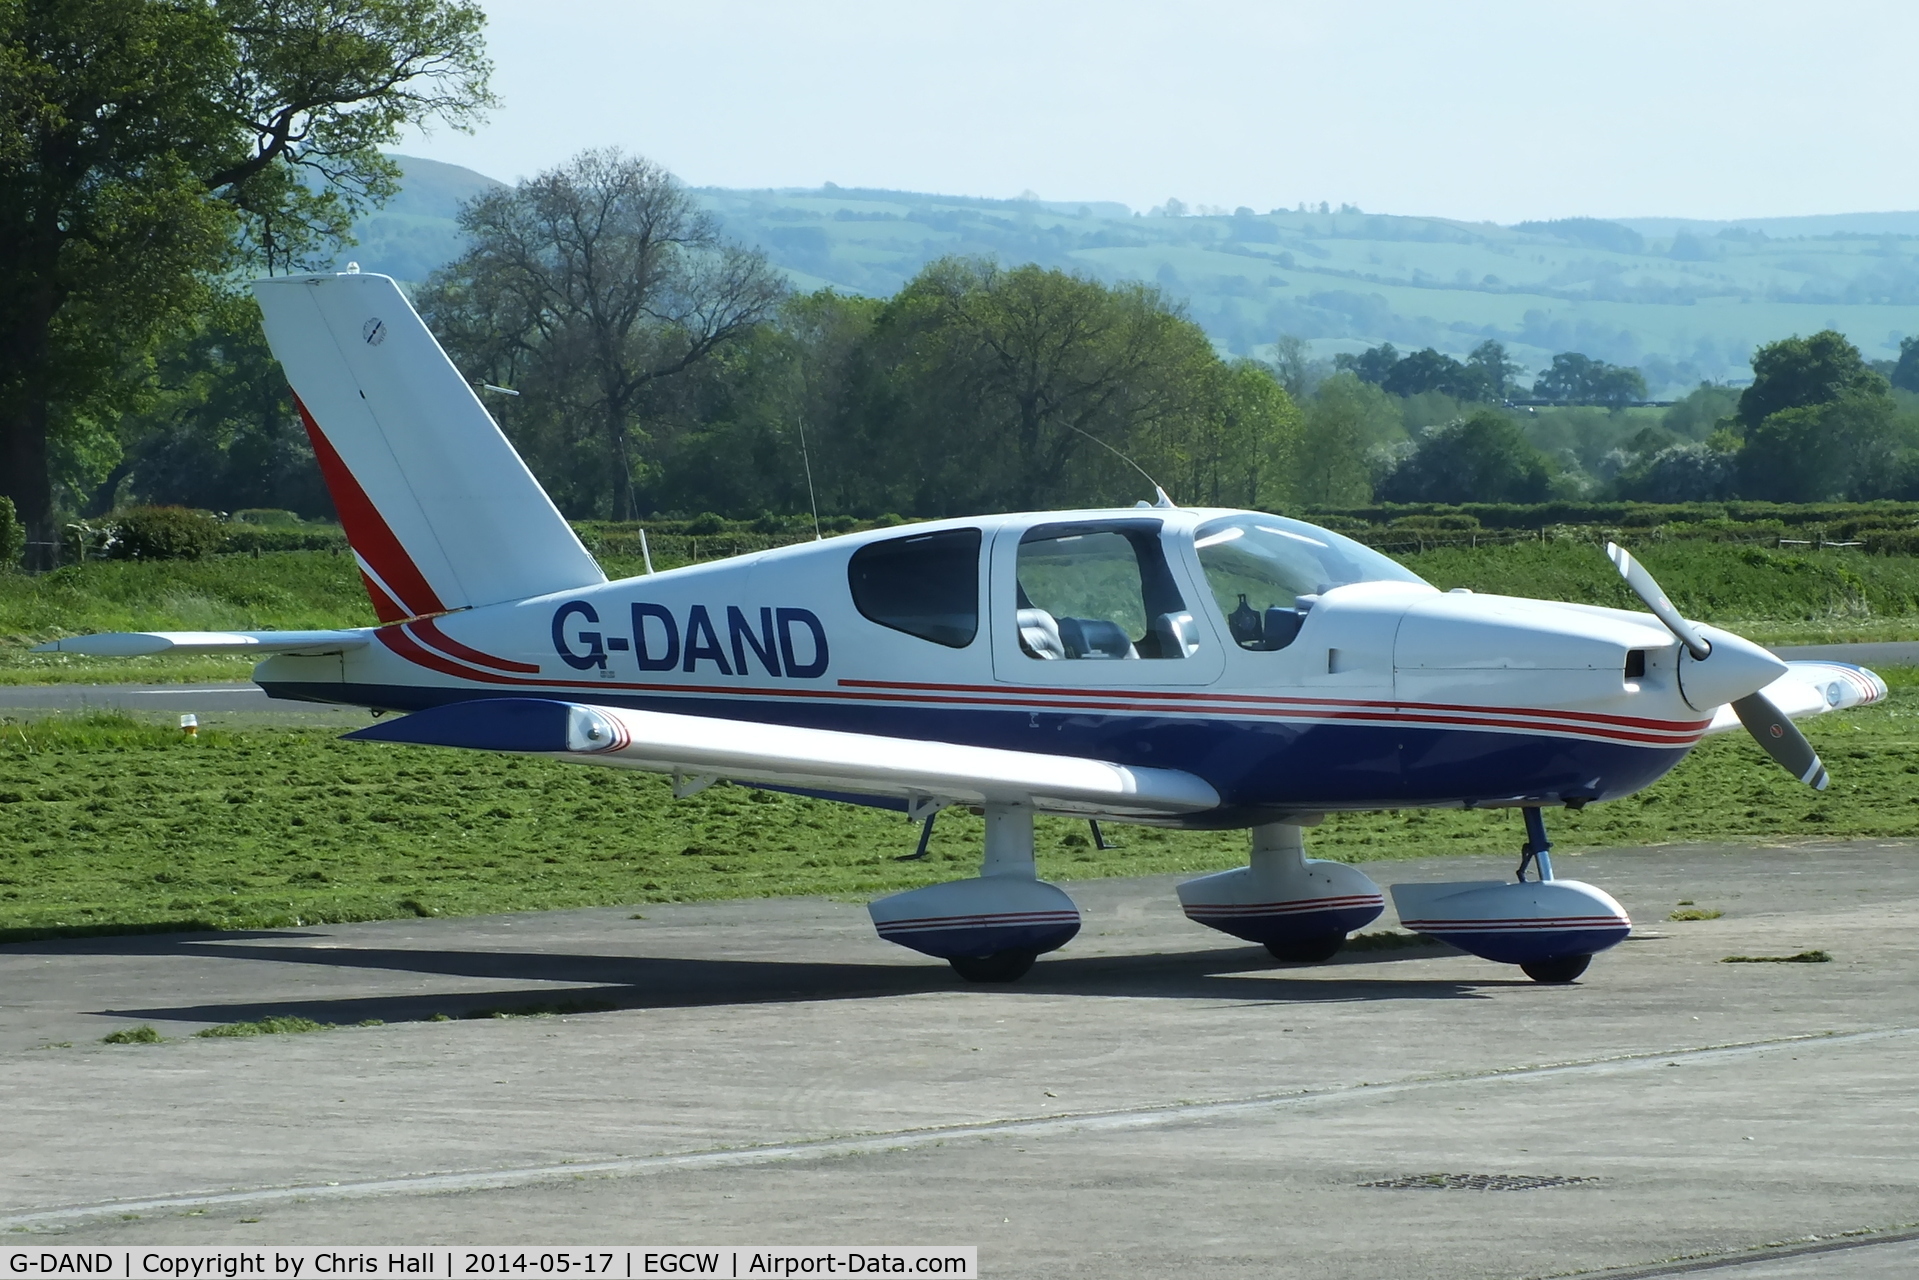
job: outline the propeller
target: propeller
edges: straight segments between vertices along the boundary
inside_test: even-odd
[[[1730,700],[1738,719],[1764,751],[1799,780],[1821,791],[1827,789],[1830,777],[1817,754],[1798,727],[1757,689]],[[1632,590],[1681,643],[1695,665],[1708,663],[1715,651],[1714,646],[1678,612],[1652,576],[1624,549],[1609,541],[1606,553]],[[1745,673],[1728,670],[1717,679],[1694,679],[1696,686],[1707,687]],[[1723,658],[1732,658],[1742,642],[1735,639],[1722,647]],[[1735,661],[1726,665],[1742,668],[1747,664]],[[1685,673],[1682,663],[1681,684],[1684,693]]]

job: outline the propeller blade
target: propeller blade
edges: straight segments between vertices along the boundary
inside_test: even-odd
[[[1828,789],[1829,776],[1819,757],[1801,732],[1763,693],[1753,693],[1731,704],[1740,721],[1767,754],[1801,781],[1820,791]]]
[[[1648,608],[1685,646],[1695,660],[1705,660],[1711,652],[1711,647],[1692,625],[1682,617],[1650,574],[1626,550],[1609,541],[1606,548],[1607,554],[1629,586]]]

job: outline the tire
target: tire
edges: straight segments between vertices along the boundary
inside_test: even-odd
[[[1534,981],[1545,984],[1568,984],[1574,982],[1587,970],[1592,958],[1591,954],[1571,955],[1524,963],[1520,966],[1523,972]]]
[[[1023,977],[1034,965],[1038,952],[1005,950],[982,957],[950,957],[949,963],[957,974],[968,982],[979,983],[1011,983]]]
[[[1277,960],[1296,963],[1322,963],[1331,959],[1340,951],[1347,937],[1346,933],[1334,933],[1265,944],[1267,950]]]

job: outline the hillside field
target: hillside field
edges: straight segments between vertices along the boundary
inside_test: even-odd
[[[732,237],[763,250],[797,287],[890,296],[927,263],[946,254],[972,255],[1158,284],[1230,352],[1261,355],[1282,332],[1310,339],[1321,355],[1391,342],[1406,350],[1430,345],[1457,357],[1487,338],[1500,339],[1519,363],[1536,372],[1563,350],[1644,368],[1654,394],[1687,391],[1701,379],[1745,379],[1747,358],[1758,344],[1830,327],[1843,331],[1873,360],[1896,356],[1901,335],[1919,333],[1919,213],[1700,223],[1669,219],[1500,225],[1346,211],[1200,209],[1172,217],[1102,201],[996,200],[827,186],[804,190],[699,189],[694,194]],[[398,156],[406,171],[402,194],[356,227],[360,244],[344,253],[365,268],[415,282],[460,252],[459,203],[498,184],[461,167]]]

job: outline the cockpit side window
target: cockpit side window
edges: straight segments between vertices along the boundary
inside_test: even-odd
[[[1101,524],[1038,526],[1022,536],[1017,563],[1017,625],[1021,649],[1032,659],[1105,660],[1185,658],[1196,648],[1196,628],[1163,554],[1159,521],[1130,521]]]
[[[982,534],[976,527],[915,535],[871,543],[853,553],[847,569],[853,602],[862,615],[880,625],[952,648],[969,647],[978,633]]]
[[[1194,543],[1209,588],[1235,642],[1244,649],[1267,651],[1282,649],[1291,643],[1318,595],[1334,587],[1367,581],[1424,581],[1373,549],[1316,526],[1275,516],[1247,515],[1222,518],[1199,526]]]

